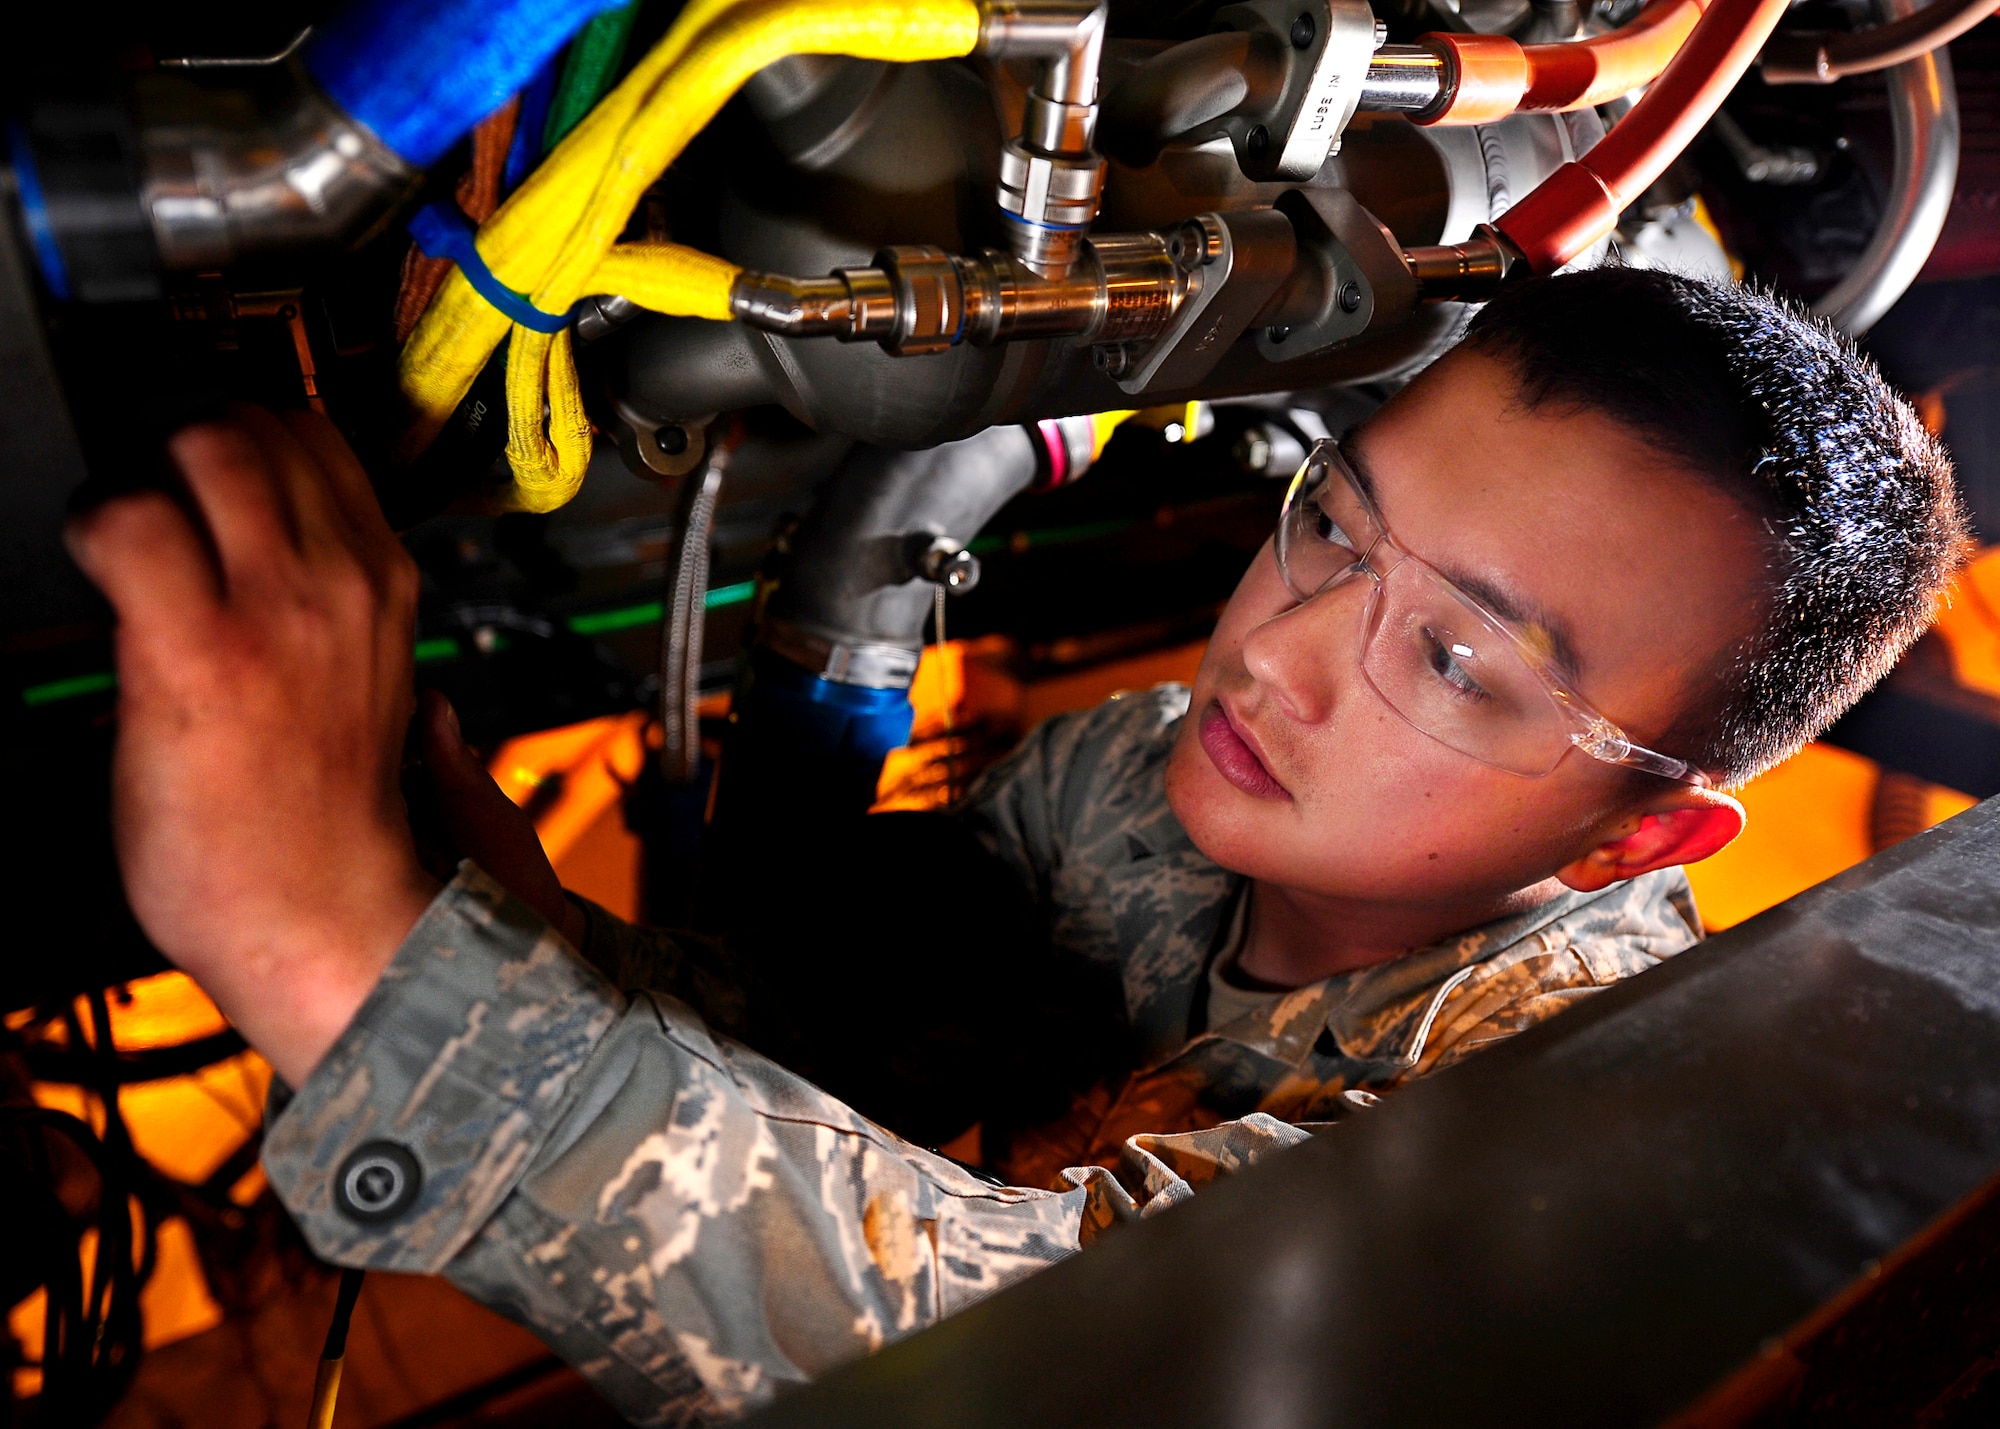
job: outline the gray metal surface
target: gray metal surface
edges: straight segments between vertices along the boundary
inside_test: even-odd
[[[2000,799],[1986,804],[1354,1119],[929,1331],[783,1400],[752,1423],[778,1426],[1055,1425],[1625,1425],[1740,1422],[1777,1407],[1780,1422],[1904,1423],[1967,1363],[1966,1336],[2000,1335],[1993,1304],[2000,1202],[1973,1198],[2000,1170]]]

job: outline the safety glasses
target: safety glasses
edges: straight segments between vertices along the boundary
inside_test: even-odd
[[[1397,714],[1424,735],[1481,762],[1527,777],[1547,776],[1572,747],[1603,763],[1629,767],[1696,786],[1709,785],[1707,777],[1686,762],[1639,746],[1563,682],[1527,631],[1500,617],[1396,542],[1333,439],[1316,442],[1287,491],[1275,539],[1276,560],[1285,585],[1301,603],[1362,575],[1374,586],[1363,614],[1360,669],[1371,688]]]

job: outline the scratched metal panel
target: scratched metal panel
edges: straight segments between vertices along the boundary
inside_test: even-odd
[[[1683,1415],[1789,1331],[1799,1367],[1834,1340],[1850,1355],[1870,1338],[1843,1328],[1886,1261],[1893,1281],[1939,1325],[1992,1324],[1974,1311],[1962,1246],[1915,1261],[1897,1251],[2000,1172],[2000,800],[1993,801],[1357,1118],[930,1331],[787,1398],[753,1422],[761,1427],[1102,1425],[1197,1426],[1646,1425]],[[1813,1422],[1795,1372],[1738,1387],[1736,1411],[1777,1396]],[[1904,1263],[1943,1268],[1931,1282],[1903,1274]],[[1991,1237],[1992,1215],[1956,1220]],[[1735,1418],[1710,1399],[1707,1422]]]

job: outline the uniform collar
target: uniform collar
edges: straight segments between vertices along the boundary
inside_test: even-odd
[[[1529,910],[1462,932],[1375,966],[1334,975],[1299,989],[1208,1033],[1294,1067],[1302,1065],[1324,1031],[1332,1037],[1342,1055],[1354,1061],[1411,1066],[1419,1059],[1437,1013],[1451,993],[1481,968],[1553,951],[1541,934],[1609,891],[1587,893],[1568,891]]]

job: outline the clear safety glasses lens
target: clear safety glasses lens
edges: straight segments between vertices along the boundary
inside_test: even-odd
[[[1370,607],[1361,664],[1366,679],[1389,706],[1419,731],[1474,759],[1520,775],[1537,777],[1551,773],[1571,744],[1571,726],[1543,679],[1523,658],[1510,635],[1419,562],[1403,557],[1385,573]]]
[[[1481,762],[1534,778],[1551,772],[1571,745],[1571,724],[1542,676],[1523,657],[1512,636],[1427,567],[1386,542],[1378,520],[1338,457],[1316,449],[1289,489],[1275,540],[1279,570],[1290,592],[1303,602],[1353,573],[1369,573],[1378,583],[1364,615],[1362,671],[1377,694],[1415,729]]]
[[[1289,486],[1274,542],[1280,573],[1291,593],[1303,603],[1335,581],[1364,569],[1361,563],[1382,532],[1356,486],[1321,448],[1316,447]]]

